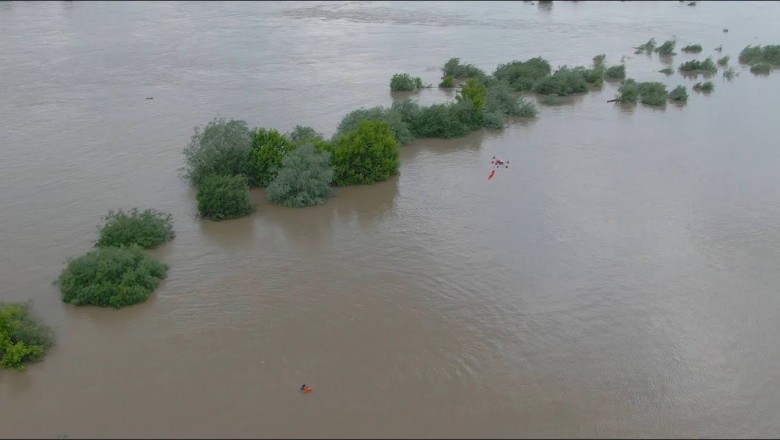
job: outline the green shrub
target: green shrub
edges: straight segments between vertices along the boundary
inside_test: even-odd
[[[605,63],[606,54],[601,54],[594,57],[593,60],[594,67],[599,68],[597,67],[602,67],[606,64]]]
[[[403,100],[394,102],[391,107],[390,111],[399,117],[402,123],[406,124],[407,130],[410,130],[409,138],[414,136],[411,126],[412,122],[416,119],[422,108],[414,101],[408,98]],[[350,130],[346,130],[343,134],[357,127],[357,121],[351,126]],[[398,141],[398,137],[396,134],[396,138]],[[400,140],[398,144],[402,144]],[[344,122],[342,119],[342,125]]]
[[[540,79],[551,74],[551,67],[549,62],[540,57],[536,57],[523,61],[515,61],[505,64],[499,64],[494,74],[496,79],[505,81],[514,89],[520,91],[529,91],[533,89],[535,83]]]
[[[673,69],[668,67],[668,68],[663,69],[658,72],[663,73],[667,75],[671,75],[675,72],[674,71]]]
[[[714,84],[710,81],[708,81],[703,83],[699,82],[694,85],[693,88],[695,91],[699,91],[708,93],[713,91],[714,89]]]
[[[184,149],[185,165],[182,169],[184,175],[192,184],[197,185],[208,175],[212,173],[230,175],[246,173],[247,157],[252,142],[252,138],[245,121],[236,120],[226,121],[220,118],[215,118],[203,128],[195,127],[189,146]]]
[[[516,96],[505,82],[500,82],[487,90],[485,101],[485,112],[498,113],[503,115],[532,117],[536,115],[536,110],[533,104],[520,97]]]
[[[484,113],[483,109],[477,108],[473,101],[469,99],[460,99],[453,103],[448,103],[448,109],[455,119],[466,127],[468,132],[484,126]]]
[[[625,64],[618,65],[609,67],[606,71],[606,76],[611,79],[621,79],[625,78],[626,74],[625,69]]]
[[[726,66],[728,63],[730,59],[730,56],[727,55],[717,60],[717,64],[720,66]]]
[[[399,145],[390,127],[386,122],[375,120],[367,120],[359,123],[357,128],[350,131],[340,138],[334,148],[332,159],[335,173],[335,182],[339,185],[369,184],[385,180],[398,172],[400,164],[400,154]]]
[[[759,63],[766,63],[772,65],[780,65],[780,45],[752,46],[749,45],[741,51],[738,58],[740,63],[752,65]]]
[[[354,110],[343,117],[331,141],[335,142],[342,136],[358,127],[360,121],[373,120],[379,120],[388,124],[393,132],[397,142],[401,145],[406,145],[415,138],[407,123],[403,120],[403,115],[390,109],[379,106],[371,108]]]
[[[622,103],[637,103],[639,96],[639,84],[635,80],[631,79],[626,79],[622,84],[618,90],[620,95],[617,99]]]
[[[53,334],[51,329],[43,324],[31,313],[29,304],[0,303],[0,368],[13,369],[20,371],[26,370],[25,364],[41,360],[46,352],[53,344]]]
[[[460,64],[460,58],[452,58],[446,62],[443,68],[443,77],[452,76],[457,79],[469,78],[485,76],[483,71],[475,66],[470,64]]]
[[[92,305],[118,308],[142,302],[148,298],[167,274],[168,266],[149,256],[140,246],[132,245],[128,247],[112,247],[98,248],[81,257],[68,260],[67,266],[58,279],[64,302],[76,305]]]
[[[701,45],[699,44],[691,44],[693,45],[688,45],[680,49],[684,52],[691,53],[698,53],[702,51],[703,50]]]
[[[644,52],[644,53],[651,54],[655,48],[656,46],[656,42],[654,38],[651,38],[651,39],[635,48],[636,49],[635,54],[640,54]]]
[[[504,120],[505,118],[504,114],[498,111],[492,112],[486,112],[484,115],[484,127],[488,129],[498,130],[504,128],[505,122]]]
[[[640,101],[644,104],[654,106],[660,106],[666,104],[668,97],[668,93],[665,84],[658,82],[643,82],[639,84],[639,91]]]
[[[323,135],[319,133],[311,127],[305,126],[296,125],[294,129],[289,133],[285,136],[294,144],[299,144],[313,140],[319,140],[324,139]]]
[[[729,67],[723,71],[723,77],[727,79],[728,80],[732,80],[735,76],[739,75],[738,74],[734,68],[735,67]]]
[[[587,84],[581,72],[576,71],[564,66],[556,71],[553,75],[542,78],[535,84],[533,91],[537,93],[546,95],[553,94],[561,96],[565,96],[576,93],[583,93],[588,91]]]
[[[545,95],[541,98],[540,102],[543,104],[548,105],[559,105],[563,103],[564,99],[561,97],[557,95]]]
[[[452,103],[445,104],[435,104],[420,108],[410,123],[410,128],[415,137],[422,138],[447,138],[460,137],[468,134],[471,130],[469,126],[459,121],[452,109]]]
[[[248,170],[246,174],[247,179],[250,186],[256,186],[265,187],[274,179],[284,157],[287,153],[295,148],[295,144],[289,139],[274,129],[257,128],[253,133],[251,147],[248,155],[249,159]]]
[[[276,177],[269,185],[267,189],[267,199],[272,203],[295,208],[324,204],[335,192],[330,186],[333,180],[334,174],[333,168],[330,162],[331,152],[318,152],[314,144],[304,144],[284,157],[281,168]]]
[[[423,87],[422,80],[418,77],[413,77],[406,73],[401,74],[396,74],[391,78],[390,85],[391,91],[395,92],[400,91],[415,91]]]
[[[770,73],[771,69],[771,65],[768,63],[762,62],[758,62],[760,63],[753,64],[750,69],[751,73],[758,74],[766,74]]]
[[[531,102],[527,100],[522,97],[518,97],[517,102],[518,107],[516,112],[509,115],[512,116],[527,117],[529,118],[537,116],[537,110],[535,105]]]
[[[655,49],[655,53],[656,52],[663,56],[668,56],[677,55],[674,51],[676,44],[676,40],[667,40],[662,44]]]
[[[594,86],[599,87],[603,84],[605,73],[605,69],[602,67],[598,67],[591,69],[586,68],[581,66],[578,66],[571,70],[583,78],[587,84],[590,84]]]
[[[473,78],[468,80],[461,90],[459,95],[455,96],[457,100],[465,99],[471,101],[474,105],[474,107],[480,110],[484,109],[485,102],[486,88]]]
[[[121,210],[117,211],[110,211],[103,219],[105,223],[100,229],[97,243],[98,247],[115,246],[128,246],[134,244],[146,249],[150,249],[175,238],[172,221],[172,215],[151,209],[139,212],[138,208],[134,208],[127,213]]]
[[[691,60],[684,63],[679,66],[679,70],[682,72],[701,73],[713,73],[717,72],[717,67],[713,61],[711,57],[707,57],[704,61],[695,60]]]
[[[439,88],[454,88],[455,86],[455,78],[451,75],[446,75],[442,80],[439,85]]]
[[[686,87],[681,84],[674,89],[670,92],[668,98],[673,101],[684,102],[688,100],[688,95]]]
[[[242,175],[231,176],[217,175],[208,175],[198,187],[196,198],[200,215],[204,218],[211,219],[216,221],[237,218],[251,213],[254,209],[250,199],[248,182],[246,177]]]

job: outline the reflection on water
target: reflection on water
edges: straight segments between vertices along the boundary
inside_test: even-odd
[[[0,372],[0,437],[50,437],[62,432],[74,437],[762,437],[778,433],[780,340],[777,316],[779,276],[780,152],[775,144],[780,75],[747,75],[719,82],[711,95],[691,93],[687,104],[656,108],[605,102],[618,94],[619,82],[610,82],[561,106],[540,105],[538,118],[512,120],[503,131],[479,130],[458,139],[418,139],[402,149],[400,175],[376,185],[342,188],[326,205],[295,210],[269,204],[262,189],[250,192],[259,209],[248,217],[216,223],[198,219],[194,190],[176,174],[193,126],[226,114],[286,133],[299,123],[330,136],[344,115],[359,107],[388,106],[408,95],[388,93],[391,75],[405,71],[437,86],[441,71],[429,68],[456,56],[491,73],[499,63],[543,55],[552,65],[589,66],[600,52],[614,66],[638,43],[673,35],[705,47],[702,55],[629,56],[624,59],[629,78],[691,87],[698,79],[682,77],[675,67],[687,60],[709,56],[720,44],[733,61],[746,44],[780,44],[776,2],[700,2],[695,9],[676,2],[454,2],[241,2],[79,3],[0,2],[0,146],[0,275],[3,300],[34,300],[35,311],[57,330],[57,347],[25,373]],[[151,207],[173,213],[176,240],[150,252],[171,266],[168,278],[146,303],[121,310],[82,308],[64,304],[52,283],[66,259],[91,249],[97,219],[109,209]],[[455,91],[431,88],[409,95],[423,105],[454,99]],[[512,161],[488,182],[493,155]],[[304,381],[316,390],[305,397],[296,391]],[[665,65],[676,69],[670,76],[658,72]]]

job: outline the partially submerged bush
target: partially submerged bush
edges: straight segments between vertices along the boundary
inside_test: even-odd
[[[607,78],[614,79],[621,79],[625,78],[626,74],[625,69],[625,64],[620,65],[612,66],[606,70],[606,74]]]
[[[459,95],[455,96],[457,100],[466,99],[471,101],[477,109],[481,110],[484,109],[485,101],[485,97],[487,89],[474,78],[468,80],[461,90]]]
[[[762,62],[758,62],[760,63],[753,64],[750,69],[751,73],[758,74],[766,74],[770,73],[771,69],[771,65],[768,63]]]
[[[455,86],[455,80],[454,76],[450,75],[446,75],[442,80],[439,85],[439,88],[454,88]]]
[[[536,115],[536,109],[534,105],[523,98],[515,95],[507,84],[502,82],[488,89],[486,94],[485,107],[486,112],[498,113],[502,115],[528,117],[532,117]]]
[[[541,103],[545,105],[559,105],[563,103],[564,99],[561,97],[557,95],[544,95],[540,100]]]
[[[666,104],[668,97],[668,93],[665,84],[658,82],[643,82],[639,84],[639,93],[640,99],[643,104],[654,106],[660,106]]]
[[[571,69],[578,74],[584,79],[586,83],[594,86],[599,87],[603,84],[605,75],[605,70],[603,66],[597,67],[590,69],[580,66]]]
[[[542,78],[534,85],[534,92],[545,95],[554,94],[561,96],[565,96],[576,93],[583,93],[588,91],[587,84],[581,72],[576,71],[564,66],[556,71],[553,75]]]
[[[335,192],[330,186],[334,176],[333,168],[330,162],[331,152],[318,152],[314,144],[304,144],[285,156],[282,162],[282,166],[274,180],[270,183],[267,189],[267,198],[272,203],[295,208],[324,204]]]
[[[679,66],[679,70],[682,72],[695,73],[713,73],[717,72],[717,67],[713,61],[712,57],[708,57],[703,61],[695,60],[691,60],[684,63]]]
[[[248,169],[246,175],[250,186],[258,186],[265,187],[274,179],[284,157],[287,153],[295,148],[295,144],[288,138],[274,129],[257,128],[253,133],[252,142],[248,157],[249,157]]]
[[[488,112],[484,113],[484,127],[487,129],[491,129],[495,130],[504,128],[505,122],[505,117],[503,113],[496,111],[494,112]]]
[[[410,128],[416,137],[423,138],[447,138],[460,137],[467,134],[471,131],[470,127],[459,120],[452,108],[452,103],[436,104],[419,108],[410,121]]]
[[[386,122],[374,120],[360,121],[357,128],[340,137],[337,143],[334,147],[332,159],[335,175],[335,181],[338,185],[369,184],[385,180],[398,172],[400,164],[400,155],[399,144],[396,140],[394,134]]]
[[[512,88],[518,91],[529,91],[533,89],[535,83],[540,79],[547,76],[551,73],[551,66],[547,61],[540,57],[536,57],[523,61],[515,61],[505,64],[499,64],[494,74],[495,78],[506,81]]]
[[[393,132],[396,139],[400,145],[406,145],[415,138],[407,123],[403,120],[403,115],[395,111],[379,106],[371,108],[354,110],[343,117],[332,140],[334,142],[340,137],[357,128],[361,121],[372,120],[379,120],[388,124]]]
[[[460,58],[452,58],[446,62],[443,68],[443,77],[452,76],[457,79],[470,78],[482,76],[486,76],[482,70],[471,64],[460,64]]]
[[[166,277],[168,266],[156,260],[146,253],[140,246],[133,245],[128,247],[112,247],[98,248],[81,257],[68,260],[67,266],[60,276],[58,281],[64,302],[76,305],[92,305],[118,308],[135,304],[145,301],[157,287],[162,279]]]
[[[647,42],[636,47],[634,48],[636,49],[635,54],[639,54],[644,53],[651,54],[655,48],[656,46],[656,42],[654,38],[649,39]]]
[[[678,85],[677,87],[670,92],[668,98],[672,101],[684,102],[688,100],[688,95],[686,87],[682,85]]]
[[[184,175],[192,184],[197,185],[209,174],[213,173],[230,175],[246,173],[247,157],[252,142],[252,138],[245,121],[235,120],[227,121],[221,118],[216,118],[203,127],[195,127],[189,146],[184,149],[185,165],[182,169]]]
[[[720,66],[726,66],[728,63],[730,59],[730,56],[727,55],[717,60],[717,64]]]
[[[639,84],[633,79],[628,78],[624,81],[618,90],[619,94],[618,101],[622,103],[637,103],[639,96]]]
[[[658,72],[663,73],[667,75],[671,75],[675,72],[674,71],[672,68],[666,67],[668,68],[663,69]]]
[[[134,244],[146,249],[150,249],[173,239],[175,235],[173,229],[172,214],[163,213],[153,209],[147,209],[141,212],[136,207],[127,212],[110,210],[103,219],[105,223],[100,229],[99,238],[96,244],[100,247],[113,246],[128,246]]]
[[[663,56],[668,56],[677,55],[674,51],[676,44],[676,40],[667,40],[662,44],[655,49],[655,53],[656,52]]]
[[[593,60],[594,67],[602,67],[606,64],[605,63],[606,54],[601,54],[594,57]]]
[[[691,45],[687,45],[680,49],[684,52],[691,53],[698,53],[702,51],[703,50],[701,45],[699,44],[693,44]]]
[[[731,80],[736,76],[738,75],[734,67],[728,67],[723,73],[723,77],[727,79],[727,80]]]
[[[41,360],[47,351],[53,344],[53,334],[50,328],[44,325],[31,313],[29,304],[4,303],[0,302],[0,368],[13,369],[20,371],[26,370],[25,364]]]
[[[706,93],[710,92],[714,90],[714,84],[710,81],[708,81],[703,83],[699,82],[694,85],[693,88],[696,91],[706,92]]]
[[[196,197],[200,215],[205,218],[218,221],[231,219],[250,214],[254,209],[249,196],[249,187],[246,177],[242,175],[229,176],[221,175],[208,175],[198,188]]]
[[[424,87],[422,81],[419,77],[413,77],[406,73],[401,74],[396,74],[391,78],[390,85],[391,91],[395,92],[400,91],[415,91],[419,89]]]
[[[740,63],[752,65],[759,63],[766,63],[772,65],[780,65],[780,45],[752,46],[749,45],[741,51],[738,58]]]

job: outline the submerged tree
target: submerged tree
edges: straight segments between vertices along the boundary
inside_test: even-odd
[[[247,157],[252,141],[252,137],[245,121],[237,120],[226,120],[222,118],[216,118],[203,127],[195,127],[189,146],[184,149],[185,165],[182,169],[184,175],[193,185],[197,185],[209,174],[217,174],[232,175],[246,173]]]
[[[303,144],[283,158],[282,166],[274,180],[270,183],[267,189],[267,198],[272,203],[295,208],[324,204],[335,192],[331,186],[334,176],[333,168],[330,162],[331,152],[319,152],[313,144]]]
[[[14,369],[21,371],[26,369],[25,364],[41,360],[47,351],[53,344],[53,334],[51,328],[43,324],[31,313],[29,303],[0,303],[0,368]]]
[[[399,145],[390,127],[386,122],[373,120],[359,122],[358,127],[339,138],[333,149],[332,161],[335,173],[335,181],[338,185],[369,184],[385,180],[397,173],[400,165],[400,154]]]

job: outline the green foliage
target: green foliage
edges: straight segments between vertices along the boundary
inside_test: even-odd
[[[710,81],[708,81],[703,83],[699,82],[697,83],[693,86],[693,90],[707,93],[714,91],[714,84]]]
[[[415,91],[423,87],[422,80],[418,77],[413,77],[406,73],[401,74],[396,74],[391,78],[390,85],[391,91],[395,92],[400,91]]]
[[[248,169],[246,175],[250,186],[258,186],[265,187],[274,179],[284,157],[287,153],[295,148],[295,144],[289,139],[274,129],[257,128],[253,133],[251,147],[248,155],[249,159]]]
[[[285,136],[294,144],[299,144],[313,140],[319,140],[323,139],[323,135],[319,133],[311,127],[305,126],[296,125],[294,129],[289,133]]]
[[[674,51],[676,44],[676,40],[667,40],[662,44],[655,49],[655,53],[656,52],[663,56],[668,56],[677,55]]]
[[[637,103],[639,96],[639,84],[634,80],[629,78],[624,81],[619,89],[619,96],[617,99],[622,103]]]
[[[497,113],[503,115],[528,117],[532,117],[536,115],[536,109],[534,105],[523,98],[515,95],[510,88],[505,82],[500,82],[487,90],[485,101],[485,111],[489,113]],[[486,124],[488,118],[486,114]]]
[[[529,91],[533,89],[535,83],[542,78],[548,76],[551,72],[551,66],[547,61],[540,57],[536,57],[523,61],[515,61],[505,64],[499,64],[494,74],[496,79],[505,81],[514,89],[520,91]]]
[[[580,66],[573,68],[574,72],[578,74],[584,79],[586,83],[594,86],[599,87],[603,84],[605,73],[604,67],[597,67],[590,69]]]
[[[319,152],[314,144],[303,144],[295,150],[286,155],[282,162],[282,166],[276,177],[267,188],[267,198],[272,203],[295,208],[324,204],[334,192],[330,185],[333,180],[334,174],[333,168],[330,162],[331,152]]]
[[[642,103],[647,105],[656,106],[660,106],[666,104],[668,97],[668,93],[665,84],[658,82],[643,82],[639,84],[639,96]]]
[[[182,169],[184,175],[192,184],[197,185],[209,174],[213,173],[230,175],[246,173],[247,157],[252,141],[252,137],[245,121],[236,120],[226,121],[220,118],[215,118],[203,128],[195,127],[189,146],[184,149],[185,165]]]
[[[456,97],[459,102],[462,99],[470,100],[478,110],[484,109],[485,102],[486,88],[473,78],[468,80],[461,90],[460,94]]]
[[[605,66],[605,62],[606,54],[602,54],[595,56],[593,59],[593,63],[596,68]]]
[[[561,97],[557,95],[545,95],[541,98],[540,102],[545,105],[559,105],[563,103],[564,99]]]
[[[553,75],[542,78],[534,86],[534,92],[545,95],[554,94],[561,96],[565,96],[576,93],[583,93],[588,91],[587,83],[580,71],[570,69],[564,65],[556,71]]]
[[[504,128],[505,123],[504,122],[505,117],[504,114],[498,111],[492,112],[486,112],[484,115],[484,127],[488,129],[498,130]]]
[[[442,80],[439,85],[439,88],[454,88],[455,86],[455,80],[454,76],[450,75],[446,75]]]
[[[656,42],[654,38],[651,38],[651,39],[635,48],[636,49],[635,54],[639,54],[644,53],[651,54],[655,48],[656,46]]]
[[[398,172],[400,164],[400,154],[399,145],[390,127],[386,122],[375,120],[360,121],[357,127],[340,137],[334,148],[332,159],[335,173],[335,181],[337,185],[369,184],[385,180]]]
[[[681,72],[700,73],[713,73],[717,72],[717,67],[713,61],[712,57],[708,57],[703,61],[695,60],[691,60],[684,63],[680,65],[679,69]]]
[[[167,274],[168,266],[156,260],[144,252],[140,246],[132,245],[128,247],[110,247],[98,248],[81,257],[68,260],[67,266],[58,279],[64,302],[76,305],[92,305],[118,308],[142,302],[148,298]]]
[[[397,115],[410,131],[410,137],[413,136],[411,128],[411,124],[417,118],[422,108],[414,101],[410,99],[405,99],[403,100],[394,102],[391,107],[391,112]],[[357,127],[357,122],[354,125],[349,131]]]
[[[678,85],[677,87],[670,92],[668,98],[672,101],[684,102],[688,100],[688,95],[686,87],[682,85]]]
[[[371,108],[367,109],[363,108],[353,111],[343,117],[332,139],[333,143],[342,136],[358,127],[360,122],[368,120],[377,120],[382,121],[388,124],[393,132],[396,140],[401,145],[406,145],[415,138],[407,123],[403,120],[403,115],[395,111],[379,106]]]
[[[766,74],[770,73],[771,69],[771,65],[768,63],[762,62],[758,62],[760,63],[753,64],[750,69],[751,73],[758,74]]]
[[[202,217],[218,221],[236,218],[252,213],[254,209],[249,196],[249,188],[247,178],[242,175],[231,176],[219,175],[208,175],[198,187],[196,198],[199,212]]]
[[[729,67],[723,71],[723,77],[727,79],[727,80],[731,80],[736,76],[738,75],[734,67]]]
[[[699,44],[691,44],[693,45],[688,45],[680,49],[684,52],[693,53],[698,53],[702,51],[703,50],[701,45]]]
[[[117,211],[110,211],[103,219],[105,223],[100,229],[97,243],[98,247],[115,246],[127,246],[135,244],[147,249],[153,248],[174,238],[175,234],[173,230],[172,215],[151,209],[139,212],[138,208],[134,208],[127,213],[121,210]]]
[[[41,360],[45,353],[53,344],[53,334],[51,329],[39,322],[37,318],[31,314],[29,304],[7,303],[0,302],[0,368],[13,369],[20,371],[26,370],[25,364]]]
[[[485,74],[482,70],[471,64],[460,64],[460,58],[452,58],[446,62],[443,68],[443,77],[452,76],[457,79],[470,78],[485,76]]]
[[[760,63],[764,63],[772,65],[780,65],[780,45],[752,46],[749,45],[741,51],[738,58],[740,63],[752,65]]]
[[[726,66],[728,63],[730,59],[730,56],[727,55],[717,60],[717,64],[720,66]]]
[[[516,113],[511,114],[512,116],[527,117],[529,118],[537,116],[537,110],[535,105],[531,102],[527,100],[522,97],[518,97],[517,103],[518,107]]]
[[[606,71],[606,76],[611,79],[621,79],[625,78],[626,74],[625,69],[625,64],[618,65],[609,67]]]
[[[674,71],[672,68],[668,67],[664,69],[663,69],[658,72],[663,73],[667,75],[671,75],[675,72]]]

